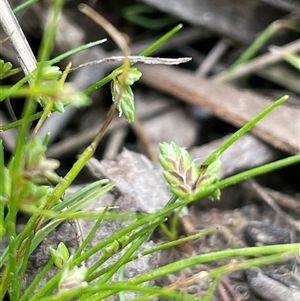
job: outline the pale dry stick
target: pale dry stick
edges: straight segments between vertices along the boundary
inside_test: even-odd
[[[117,97],[114,101],[114,104],[110,107],[117,109],[118,104],[121,100],[122,95],[125,88],[126,82],[127,77],[130,66],[130,62],[128,58],[130,55],[130,51],[128,38],[114,27],[114,26],[103,17],[95,11],[90,7],[82,3],[78,7],[79,11],[80,11],[92,19],[96,23],[102,27],[110,36],[115,43],[122,51],[124,55],[120,60],[123,62],[122,68],[122,72],[123,76],[119,93]],[[93,65],[95,62],[88,62],[90,63],[82,64],[73,71],[81,67]],[[113,118],[113,111],[110,116],[110,120],[106,119],[105,121],[111,122]],[[102,59],[101,62],[105,62],[105,59]],[[102,138],[101,136],[98,143],[99,143]],[[112,61],[116,61],[115,57]],[[100,134],[98,132],[97,136]]]
[[[9,40],[10,39],[10,35],[8,35],[8,36],[0,40],[0,44],[1,44]]]
[[[239,301],[241,300],[237,294],[237,293],[231,284],[229,280],[227,275],[224,275],[221,279],[220,281],[222,285],[222,287],[226,289],[226,291],[228,291],[233,298],[233,301]]]
[[[133,56],[127,56],[129,57],[121,56],[111,56],[113,57],[108,57],[101,59],[81,64],[78,66],[70,69],[70,72],[72,72],[80,68],[81,68],[94,65],[103,63],[116,62],[123,62],[126,57],[130,62],[132,64],[140,62],[146,64],[157,64],[172,65],[176,65],[190,61],[192,58],[188,57],[178,58],[163,58],[155,57]]]
[[[264,188],[265,192],[270,195],[269,196],[275,200],[278,205],[282,206],[291,210],[299,216],[300,212],[300,200],[299,198],[295,198],[291,196],[285,194],[268,188]]]
[[[276,202],[276,204],[292,211],[293,214],[299,215],[300,213],[300,199],[295,197],[293,197],[284,193],[279,192],[269,188],[263,187],[264,191]],[[251,188],[249,188],[249,184],[247,182],[243,183],[244,188],[250,195],[254,195],[257,193]]]
[[[142,123],[140,122],[138,118],[137,119],[136,117],[134,122],[130,124],[133,130],[139,139],[145,152],[150,160],[153,161],[157,161],[158,158],[156,153],[153,148],[152,144],[144,130]]]
[[[0,22],[6,34],[10,36],[10,40],[15,51],[17,56],[17,60],[18,60],[23,71],[26,75],[32,72],[36,67],[36,60],[34,55],[21,28],[7,0],[1,0],[0,18]]]
[[[115,100],[116,103],[119,103],[122,93],[124,89],[129,68],[130,64],[128,57],[130,56],[130,51],[128,37],[123,34],[119,31],[109,22],[103,17],[87,5],[81,3],[78,7],[79,11],[80,11],[92,19],[96,23],[102,27],[110,36],[116,44],[123,52],[125,58],[123,58],[123,66],[122,71],[123,75],[122,79],[122,83],[119,94],[118,99]]]
[[[268,194],[265,190],[264,192],[264,188],[259,185],[254,179],[249,179],[250,184],[256,193],[276,212],[276,214],[282,218],[299,233],[300,233],[300,228],[298,223],[287,215],[286,213],[281,210],[281,209]]]
[[[220,295],[222,301],[230,301],[230,298],[227,291],[223,285],[221,284],[219,284],[218,287],[218,291]]]
[[[223,38],[216,43],[212,49],[205,58],[201,64],[197,69],[195,73],[197,74],[201,74],[202,76],[206,76],[215,66],[231,45],[229,40],[225,38]]]
[[[262,68],[280,61],[283,60],[282,52],[287,53],[294,53],[300,51],[300,39],[297,40],[292,42],[282,47],[281,46],[279,51],[275,53],[270,53],[264,54],[252,60],[247,63],[240,65],[232,74],[230,78],[230,81],[232,81],[254,72]],[[213,80],[220,82],[223,82],[224,76],[228,77],[226,72],[223,72],[213,77]]]
[[[121,128],[116,128],[110,135],[106,144],[105,149],[103,153],[103,158],[108,159],[115,159],[120,149],[123,144],[128,132],[128,128],[126,127],[119,127]]]
[[[202,265],[200,266],[204,269],[203,270],[191,276],[184,279],[179,280],[167,286],[166,288],[171,289],[175,289],[177,290],[183,287],[188,285],[200,283],[205,281],[209,281],[209,279],[211,279],[209,275],[210,268],[206,265]],[[233,297],[233,301],[239,301],[238,297],[235,292],[228,280],[227,277],[222,277],[218,286],[218,290],[221,295],[223,299],[221,300],[230,300],[228,294],[228,290]]]
[[[219,40],[210,51],[203,60],[202,62],[195,72],[196,75],[199,75],[205,77],[208,75],[229,48],[230,44],[228,39],[222,38],[224,39]],[[198,106],[194,105],[191,105],[192,111],[193,113],[194,111],[195,116],[199,117],[206,118],[211,115],[211,113],[203,107]]]

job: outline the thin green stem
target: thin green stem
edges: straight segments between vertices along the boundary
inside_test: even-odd
[[[39,63],[37,67],[36,74],[36,78],[34,81],[35,83],[37,79],[39,79],[43,69],[47,62],[45,62],[49,59],[54,46],[55,37],[58,23],[58,20],[62,10],[63,6],[64,0],[55,0],[53,3],[53,9],[52,7],[53,12],[52,19],[49,23],[49,25],[44,33],[39,50],[38,55],[38,61]]]
[[[124,265],[120,267],[119,271],[119,275],[118,280],[120,282],[124,280],[124,275],[126,267],[126,264],[124,264]],[[125,293],[124,291],[120,291],[118,295],[119,295],[119,301],[126,301]]]
[[[173,240],[174,239],[173,237],[173,233],[168,228],[165,224],[161,223],[163,224],[160,224],[159,226],[163,232],[168,238],[169,240]]]
[[[34,4],[40,1],[38,0],[29,0],[19,5],[15,8],[13,10],[14,14],[17,14]]]
[[[38,131],[42,126],[46,120],[50,115],[54,104],[54,100],[52,99],[50,99],[47,103],[43,111],[43,113],[34,129],[34,130],[32,134],[33,138],[36,137]]]
[[[2,179],[2,183],[0,186],[0,240],[1,240],[6,231],[4,227],[4,221],[5,199],[5,186],[7,180],[5,174],[4,155],[4,151],[3,142],[1,138],[0,140],[0,179]]]
[[[29,300],[29,297],[37,286],[40,281],[44,278],[50,269],[53,265],[53,261],[54,262],[52,258],[50,258],[50,261],[45,265],[40,273],[36,276],[32,282],[27,288],[23,295],[22,296],[19,301],[25,301]]]
[[[239,66],[245,63],[255,56],[258,52],[267,42],[271,38],[282,28],[287,28],[292,30],[299,31],[299,24],[289,20],[278,20],[269,25],[257,38],[247,49],[226,71],[219,79],[220,82],[226,83],[230,81],[233,75]]]
[[[300,244],[294,244],[277,245],[256,247],[245,248],[225,250],[198,255],[193,257],[177,261],[176,264],[172,263],[161,267],[130,279],[130,282],[137,284],[140,284],[148,281],[153,280],[168,274],[174,273],[185,268],[198,264],[202,264],[225,259],[231,258],[235,258],[247,256],[259,256],[275,254],[288,252],[299,253]]]
[[[221,276],[221,275],[244,269],[246,269],[257,266],[268,265],[280,262],[287,259],[294,254],[293,252],[289,253],[290,252],[287,252],[283,253],[279,253],[271,255],[257,257],[259,258],[245,260],[243,259],[239,262],[230,263],[214,269],[208,271],[208,275],[212,277],[217,277]]]
[[[91,239],[98,229],[102,221],[105,216],[106,212],[108,211],[108,207],[107,206],[103,212],[102,212],[92,228],[75,253],[73,257],[75,259],[80,256],[80,255],[83,251],[87,245],[90,241]]]
[[[10,200],[8,205],[7,224],[7,228],[10,242],[9,247],[9,260],[10,272],[12,287],[12,299],[17,301],[17,296],[19,281],[18,277],[17,254],[18,250],[17,249],[16,218],[18,210],[18,204],[19,198],[18,189],[18,185],[21,181],[23,169],[24,161],[24,150],[25,144],[28,138],[30,122],[28,120],[31,115],[35,112],[36,108],[36,103],[33,99],[28,99],[25,103],[22,115],[23,120],[18,137],[15,150],[11,164],[11,169],[10,173],[11,179],[11,185]]]
[[[216,183],[212,185],[205,189],[197,191],[191,196],[186,199],[190,201],[200,199],[205,196],[210,195],[213,191],[217,189],[221,189],[238,183],[247,179],[261,175],[291,165],[298,163],[300,163],[300,154],[292,156],[287,158],[283,159],[267,164],[248,170],[227,178]]]
[[[105,38],[100,40],[99,40],[82,45],[76,48],[70,50],[46,62],[47,63],[45,64],[50,66],[56,64],[62,60],[68,57],[77,53],[93,47],[98,45],[102,44],[108,40]]]
[[[98,285],[102,285],[106,283],[116,272],[119,268],[125,264],[136,250],[143,244],[148,237],[149,233],[147,233],[142,236],[127,249],[125,253],[111,268],[98,282]],[[99,300],[99,296],[96,295],[91,297],[90,298],[91,301],[95,301]],[[101,300],[104,298],[109,296],[110,294],[103,293],[105,294],[101,295]],[[79,301],[81,301],[86,300],[84,295]]]
[[[283,103],[288,99],[288,96],[284,96],[279,99],[273,103],[261,112],[248,122],[241,128],[228,139],[219,147],[213,152],[210,155],[203,163],[203,165],[209,165],[213,162],[230,146],[236,141],[243,135],[251,129],[254,125],[268,114],[277,107],[281,105]]]
[[[195,240],[199,238],[213,233],[217,231],[217,228],[213,228],[205,230],[204,230],[199,233],[192,235],[179,239],[162,244],[156,246],[152,248],[141,252],[141,255],[144,256],[163,250],[172,248],[173,247],[182,244],[184,244],[190,241]],[[134,256],[130,258],[130,261],[137,259],[138,257],[139,256],[135,255]]]
[[[0,132],[4,131],[20,126],[24,121],[23,119],[19,119],[19,120],[3,125],[0,126]],[[42,112],[39,112],[32,115],[28,118],[28,121],[31,122],[40,118],[42,114]]]
[[[201,299],[184,293],[166,289],[158,287],[144,286],[138,286],[131,283],[125,282],[121,282],[119,283],[111,283],[103,285],[91,285],[87,287],[83,288],[75,289],[70,291],[58,293],[53,296],[42,298],[38,301],[50,301],[65,300],[75,298],[87,292],[93,294],[104,291],[104,292],[108,291],[112,292],[109,294],[111,295],[115,294],[121,291],[131,291],[143,293],[148,293],[157,294],[163,297],[164,296],[170,298],[170,300],[201,301]],[[100,301],[104,299],[96,299]]]
[[[212,300],[213,294],[217,287],[220,281],[220,277],[216,277],[213,281],[213,282],[208,289],[205,295],[201,301],[210,301]]]
[[[140,53],[139,55],[142,56],[147,56],[149,55],[156,50],[166,42],[172,37],[180,30],[181,30],[183,26],[182,24],[179,24],[176,26],[164,35],[151,45]]]
[[[172,240],[176,239],[177,238],[178,226],[178,222],[180,218],[180,214],[182,210],[185,207],[180,207],[179,209],[174,212],[174,216],[172,218],[171,223],[171,227],[170,227],[172,235]]]
[[[22,259],[21,264],[19,276],[19,279],[24,279],[24,276],[26,272],[26,270],[28,266],[28,262],[30,254],[30,248],[32,240],[34,236],[34,235],[33,231],[28,237],[28,244],[27,242],[25,253]],[[19,281],[18,299],[16,300],[19,300],[20,295],[22,287],[22,281]]]
[[[9,87],[9,89],[4,89],[4,86],[1,87],[0,102],[6,99],[6,98],[11,96],[11,95],[16,93],[17,95],[17,91],[26,83],[31,79],[32,79],[32,73],[29,73],[29,74],[22,78],[22,79],[12,86]]]

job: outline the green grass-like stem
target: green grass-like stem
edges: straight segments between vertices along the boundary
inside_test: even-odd
[[[270,163],[248,170],[227,178],[220,181],[202,190],[197,191],[196,193],[186,199],[191,201],[199,199],[207,195],[209,195],[216,189],[220,189],[236,184],[249,178],[255,177],[287,166],[295,164],[300,163],[300,154],[292,156]]]
[[[31,242],[34,236],[34,235],[33,231],[28,237],[28,242],[26,246],[25,252],[21,262],[20,271],[18,277],[19,275],[19,279],[24,279],[24,275],[26,274],[26,270],[27,270],[30,253],[30,248]],[[19,300],[21,292],[22,286],[22,281],[20,281],[19,284],[18,293],[17,291],[18,297],[17,301],[18,300]]]
[[[140,284],[148,281],[153,280],[168,274],[174,273],[185,268],[189,267],[194,265],[207,263],[219,260],[242,257],[247,256],[258,256],[269,255],[288,252],[292,252],[296,254],[299,252],[300,244],[297,243],[293,244],[276,245],[268,246],[254,247],[235,249],[225,250],[198,255],[194,257],[181,260],[177,261],[176,264],[172,263],[148,272],[142,275],[136,276],[129,281],[136,284]]]
[[[177,246],[181,244],[184,244],[193,240],[195,240],[199,238],[213,233],[217,231],[217,228],[213,228],[205,230],[204,230],[196,234],[185,237],[178,239],[165,243],[161,244],[147,250],[141,252],[141,255],[144,256],[163,250],[171,248]],[[130,261],[137,259],[138,257],[139,256],[135,255],[129,259],[132,260]]]
[[[283,103],[288,99],[288,96],[284,96],[279,99],[273,103],[257,115],[236,132],[219,147],[214,151],[210,155],[202,164],[204,165],[208,165],[215,161],[226,149],[241,137],[247,132],[259,121],[272,111],[274,109]]]
[[[107,206],[99,216],[91,230],[90,230],[88,234],[82,242],[79,247],[76,251],[73,257],[75,259],[80,256],[83,251],[94,235],[98,229],[106,214],[108,210],[108,208]]]
[[[20,126],[24,121],[23,119],[19,119],[19,120],[3,125],[0,126],[0,132],[3,131],[4,131]],[[28,118],[28,122],[31,122],[40,118],[42,114],[42,112],[38,112],[38,113],[33,114]]]
[[[180,30],[181,30],[183,26],[182,24],[179,24],[176,26],[160,38],[155,42],[148,47],[139,54],[141,56],[147,56],[149,55],[156,50],[165,43],[172,37]]]
[[[91,267],[88,272],[87,281],[92,281],[105,274],[109,271],[114,264],[108,266],[100,270],[96,271],[103,263],[109,259],[109,257],[107,257],[103,256],[100,260]],[[137,232],[130,236],[128,243],[128,244],[132,242],[136,239],[142,236],[146,237],[149,236],[149,232],[153,232],[157,227],[160,223],[158,222],[152,224],[147,227],[147,226],[141,230],[137,231]],[[126,263],[127,263],[138,258],[137,254],[132,256],[130,257]],[[140,253],[143,254],[143,252]]]
[[[4,155],[4,151],[3,142],[1,138],[0,141],[0,179],[4,179],[2,181],[2,183],[0,186],[0,197],[5,196],[5,183],[3,183],[4,180],[5,182],[5,172]],[[4,222],[4,214],[5,206],[4,200],[0,200],[0,238],[2,241],[2,237],[5,233]]]
[[[101,44],[105,43],[108,40],[105,38],[100,40],[99,40],[82,45],[76,48],[70,50],[46,62],[46,65],[49,66],[56,64],[62,60],[68,57],[77,53],[88,49]]]
[[[136,241],[130,245],[130,246],[126,251],[121,258],[119,258],[117,262],[116,261],[114,265],[112,265],[110,270],[99,280],[97,284],[101,286],[107,282],[119,269],[122,266],[127,263],[132,254],[137,251],[138,248],[144,243],[148,236],[149,235],[145,234],[137,239],[137,241]],[[101,300],[97,294],[95,296],[91,296],[88,300],[93,301]],[[79,301],[83,301],[87,300],[85,295],[80,298],[79,297]],[[103,296],[100,297],[103,298]]]
[[[247,62],[256,55],[261,48],[282,28],[287,28],[292,30],[299,31],[299,24],[289,20],[278,20],[269,25],[256,39],[246,50],[226,71],[219,79],[220,82],[226,83],[230,81],[233,75],[239,66]]]
[[[53,265],[54,263],[54,261],[51,256],[49,262],[45,265],[39,274],[37,275],[21,297],[19,301],[26,301],[28,300],[30,295],[32,294],[34,290],[37,286],[40,281],[44,278]]]
[[[43,35],[37,58],[39,63],[37,67],[36,74],[36,78],[39,79],[43,69],[46,65],[46,61],[50,58],[52,50],[53,50],[55,38],[58,22],[59,17],[63,8],[64,0],[55,0],[54,2],[53,0],[52,11],[52,19],[45,31]]]
[[[111,295],[121,291],[134,291],[139,292],[159,294],[160,296],[164,296],[169,298],[182,301],[182,300],[189,301],[201,301],[201,299],[184,293],[178,292],[157,287],[141,286],[135,285],[131,283],[121,282],[123,283],[119,283],[113,284],[115,283],[105,284],[104,286],[96,285],[90,285],[89,287],[77,289],[67,292],[59,293],[53,296],[42,298],[38,301],[54,301],[61,300],[59,301],[65,300],[71,298],[75,298],[87,292],[93,294],[103,291],[111,291]],[[96,300],[102,300],[101,296]],[[33,301],[32,299],[28,301]]]
[[[17,14],[34,4],[40,1],[38,0],[29,0],[19,5],[15,8],[13,10],[14,14]]]

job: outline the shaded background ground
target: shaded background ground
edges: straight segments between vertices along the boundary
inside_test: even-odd
[[[153,55],[164,57],[191,56],[194,60],[175,69],[171,67],[139,66],[143,73],[142,81],[134,87],[137,111],[137,122],[130,125],[116,118],[95,155],[96,159],[115,160],[123,147],[136,152],[145,154],[151,161],[157,161],[157,144],[163,141],[174,141],[190,150],[193,157],[203,160],[225,136],[247,121],[270,102],[286,94],[291,95],[288,103],[255,130],[253,135],[247,135],[223,156],[222,177],[299,152],[299,72],[284,61],[275,58],[276,54],[269,52],[270,45],[288,47],[295,44],[294,52],[299,52],[299,34],[278,21],[277,26],[281,27],[258,53],[274,60],[269,65],[249,63],[242,74],[229,84],[234,88],[223,89],[220,83],[220,76],[270,23],[280,19],[292,21],[299,26],[299,3],[295,1],[192,1],[144,1],[86,1],[132,40],[132,53],[137,54],[181,21],[185,27],[176,36]],[[299,182],[300,174],[299,166],[294,166],[258,178],[256,182],[248,182],[224,190],[220,201],[201,200],[188,207],[192,229],[182,228],[181,234],[217,226],[218,231],[206,238],[171,250],[161,260],[168,261],[206,252],[253,245],[285,243],[297,241],[299,236],[300,192]],[[61,161],[60,175],[64,175],[79,154],[92,139],[104,118],[111,101],[110,89],[108,85],[94,93],[92,106],[82,110],[69,110],[67,115],[56,115],[50,119],[40,135],[51,130],[52,139],[48,155]],[[72,56],[73,65],[121,53],[103,30],[79,12],[76,6],[82,1],[67,1],[57,36],[54,56],[87,42],[106,37],[108,41],[100,47]],[[254,281],[258,276],[252,273],[238,272],[223,278],[215,300],[258,300]],[[265,290],[287,290],[276,300],[283,300],[300,283],[296,260],[264,269],[267,280],[260,280],[265,286]],[[18,17],[33,50],[37,52],[51,0],[42,1],[21,13]],[[183,289],[200,297],[210,284],[199,281],[192,284],[182,285],[187,278],[213,266],[198,266],[161,280],[160,285],[176,284]],[[82,90],[112,70],[113,65],[101,65],[82,69],[69,77]],[[17,65],[14,53],[6,42],[1,48],[1,56]],[[87,168],[76,180],[76,184],[83,184],[95,179]],[[15,133],[11,131],[3,137],[9,152],[13,148]],[[8,105],[1,104],[1,121],[11,120]],[[11,102],[14,113],[19,117],[22,107],[21,102]],[[266,293],[261,300],[275,300]],[[165,238],[157,233],[155,239],[159,241]],[[63,69],[68,62],[64,61],[60,65]],[[20,2],[12,1],[12,7]]]

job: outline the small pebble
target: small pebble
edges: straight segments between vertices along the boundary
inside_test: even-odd
[[[244,240],[248,246],[269,245],[281,244],[290,243],[291,241],[290,235],[290,231],[284,228],[266,223],[267,222],[251,221],[244,229]]]
[[[254,293],[266,301],[299,301],[300,291],[297,289],[285,286],[285,285],[269,277],[262,273],[258,268],[252,268],[246,271],[247,280],[250,288]]]

